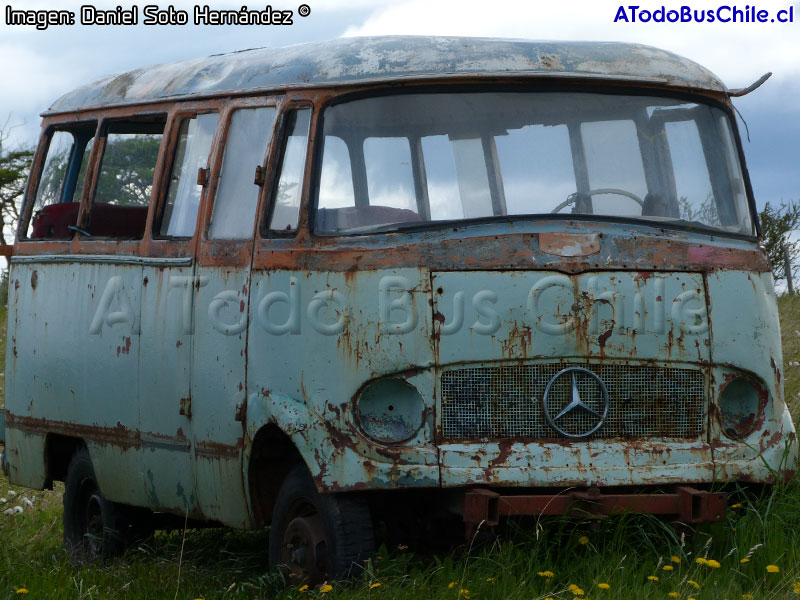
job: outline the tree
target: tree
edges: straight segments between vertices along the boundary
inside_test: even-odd
[[[19,219],[19,214],[33,155],[33,150],[26,148],[9,149],[6,144],[9,135],[4,127],[0,127],[0,216],[2,220],[2,228],[0,228],[0,240],[4,244],[8,243],[6,236],[14,230]]]
[[[776,280],[786,279],[784,247],[789,255],[790,264],[796,266],[800,257],[800,239],[795,235],[800,227],[800,200],[786,202],[781,201],[779,205],[774,207],[767,203],[759,215],[764,243],[772,270]]]

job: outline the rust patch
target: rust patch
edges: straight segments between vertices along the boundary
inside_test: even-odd
[[[209,441],[204,441],[196,442],[195,447],[196,455],[199,457],[215,459],[224,458],[233,458],[238,456],[243,445],[243,438],[238,438],[236,445],[230,445]]]
[[[126,427],[119,422],[113,427],[106,427],[95,425],[85,425],[16,415],[6,412],[7,426],[29,433],[40,434],[55,433],[69,437],[79,438],[100,444],[116,446],[124,450],[141,447],[141,432]]]
[[[37,286],[38,282],[38,272],[35,268],[32,272],[31,277],[31,288],[35,290]]]
[[[570,257],[587,256],[598,253],[600,249],[599,235],[595,233],[585,234],[561,233],[541,233],[539,236],[539,247],[540,251],[546,254],[554,255],[564,257]]]
[[[179,406],[179,414],[187,417],[191,419],[192,413],[192,398],[190,393],[189,395],[180,399]]]

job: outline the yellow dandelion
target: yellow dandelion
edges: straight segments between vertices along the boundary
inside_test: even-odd
[[[721,564],[717,561],[713,559],[709,559],[706,564],[710,567],[716,569],[721,567]]]
[[[675,598],[677,598],[679,597],[679,593],[675,591],[671,592],[670,593],[669,591],[668,596]]]
[[[693,597],[690,597],[686,600],[697,600]]]
[[[589,543],[589,539],[586,535],[582,536],[578,539],[578,543],[582,545],[585,545]]]
[[[776,565],[767,565],[766,570],[769,573],[778,573],[780,572],[780,568]]]
[[[674,567],[673,566],[668,564],[669,565],[665,565],[661,568],[665,571],[673,571],[674,569]]]
[[[451,589],[458,585],[459,584],[455,581],[451,581],[448,585],[448,589]]]
[[[459,590],[459,595],[462,596],[463,596],[468,599],[469,597],[468,595],[470,590],[463,588]]]
[[[704,565],[708,565],[709,561],[707,559],[702,557],[699,557],[694,561],[698,564]]]
[[[496,582],[496,578],[494,577],[487,577],[486,581],[490,583],[494,583]]]
[[[605,590],[609,590],[610,589],[610,585],[607,583],[599,583],[598,586],[598,588]]]
[[[650,581],[656,582],[660,580],[659,579],[657,576],[654,575],[650,575],[646,578]]]
[[[329,584],[324,584],[319,590],[322,594],[328,593],[333,590],[333,586]]]
[[[575,596],[582,596],[586,593],[581,588],[576,586],[575,588],[570,590]]]
[[[749,562],[750,562],[750,558],[746,557],[743,558],[739,560],[741,564],[745,564]]]
[[[797,581],[793,583],[793,590],[794,594],[799,595],[800,595],[800,581]]]
[[[303,592],[307,591],[309,589],[309,585],[305,584],[298,588],[298,591]]]
[[[370,590],[379,588],[380,586],[381,588],[381,583],[379,582],[374,582],[376,583],[372,583],[369,587]]]
[[[752,594],[746,593],[742,595],[742,599],[745,600],[753,600],[754,596]]]
[[[670,559],[672,563],[679,564],[681,563],[681,559],[677,556],[676,555],[672,555]]]
[[[692,586],[696,589],[700,589],[700,584],[694,580],[687,580],[687,583]]]
[[[552,571],[546,570],[545,571],[541,571],[537,572],[537,575],[544,578],[551,578],[555,575]]]
[[[28,594],[29,592],[29,590],[27,588],[21,587],[20,588],[16,588],[15,593],[18,594]]]
[[[729,508],[736,509],[740,508],[743,506],[742,503],[736,503],[730,506],[732,507]]]

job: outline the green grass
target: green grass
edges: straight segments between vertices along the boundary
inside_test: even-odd
[[[800,484],[797,480],[758,497],[741,492],[731,500],[740,506],[730,511],[725,522],[700,526],[690,535],[681,538],[670,526],[654,518],[626,516],[589,523],[565,518],[533,520],[524,526],[512,524],[502,537],[490,544],[460,548],[446,556],[417,556],[402,548],[382,549],[365,577],[347,584],[334,584],[332,591],[283,589],[278,577],[265,571],[267,533],[208,530],[158,534],[150,545],[134,548],[122,558],[105,565],[78,568],[69,563],[61,543],[61,489],[45,492],[16,488],[17,497],[10,497],[8,480],[0,478],[0,497],[12,501],[0,508],[20,504],[23,495],[33,501],[34,508],[12,517],[0,514],[0,600],[20,597],[14,588],[27,588],[27,598],[123,598],[135,599],[254,598],[321,598],[483,600],[512,598],[530,600],[550,598],[569,600],[577,597],[567,586],[578,585],[584,593],[581,599],[669,599],[672,592],[684,600],[741,599],[750,593],[755,599],[800,598],[792,589],[800,579]],[[800,358],[800,298],[780,298],[787,395],[795,414],[800,414],[800,367],[788,366]],[[718,561],[718,568],[696,563],[697,557]],[[767,573],[767,565],[778,565],[780,573]],[[538,572],[553,571],[553,577],[538,576]],[[607,583],[611,589],[600,589],[599,583]]]

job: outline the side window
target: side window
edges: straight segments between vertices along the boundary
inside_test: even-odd
[[[216,193],[209,233],[210,239],[244,239],[252,236],[259,192],[260,188],[254,182],[254,177],[257,167],[263,164],[276,114],[275,107],[262,107],[258,108],[236,110],[232,116],[224,154],[218,189]]]
[[[271,231],[292,231],[297,228],[304,170],[306,158],[311,109],[299,109],[291,112],[287,119],[285,139],[279,180],[274,192],[274,206],[270,226]]]
[[[381,206],[417,211],[411,154],[408,138],[400,137],[370,137],[365,140],[363,148],[365,164],[367,173],[367,184],[370,206]]]
[[[464,212],[460,194],[458,177],[452,143],[446,135],[424,136],[421,141],[424,159],[424,163],[428,187],[431,220],[464,219]]]
[[[72,239],[77,221],[79,205],[83,189],[86,168],[91,150],[96,126],[93,124],[78,128],[53,132],[49,141],[48,150],[40,176],[33,206],[32,216],[25,235],[30,239]]]
[[[495,138],[503,176],[504,190],[509,214],[537,214],[548,213],[576,190],[576,184],[568,129],[566,125],[548,125],[536,124],[517,129],[509,129],[506,135],[502,135]]]
[[[641,152],[637,135],[636,126],[632,120],[585,122],[581,127],[590,185],[592,189],[621,189],[635,194],[644,200],[648,192]],[[626,196],[611,193],[592,195],[593,213],[598,214],[606,214],[636,216],[641,215],[642,207]]]
[[[130,121],[112,122],[107,126],[105,148],[101,162],[92,206],[85,234],[89,236],[107,237],[121,239],[139,239],[143,236],[157,159],[164,128],[164,120],[146,122]]]
[[[166,199],[159,229],[160,236],[169,237],[190,237],[194,234],[202,191],[202,186],[197,183],[198,169],[207,169],[212,139],[216,129],[218,116],[215,112],[182,119],[179,126],[178,137],[168,184]]]
[[[323,154],[324,158],[320,176],[318,207],[323,208],[337,208],[354,206],[355,202],[350,155],[346,144],[341,138],[333,136],[325,136]]]
[[[720,224],[713,192],[709,176],[709,169],[707,165],[697,127],[695,121],[675,121],[665,123],[666,135],[670,149],[670,154],[674,168],[674,176],[681,218],[690,221],[698,221],[716,226]]]

